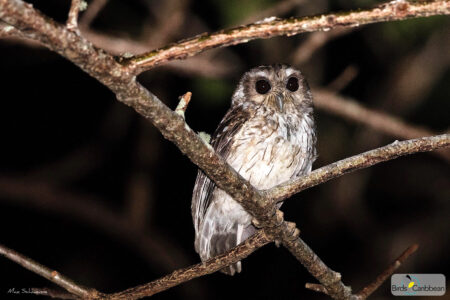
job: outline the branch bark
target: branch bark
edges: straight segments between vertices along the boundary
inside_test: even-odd
[[[308,175],[279,185],[265,192],[268,197],[278,202],[304,190],[343,175],[354,171],[372,166],[379,163],[397,158],[397,157],[414,153],[429,151],[442,148],[446,148],[450,146],[450,134],[444,134],[440,135],[403,141],[396,141],[386,146],[362,153],[336,162],[313,171]]]
[[[244,26],[223,30],[211,34],[205,33],[189,39],[140,55],[123,60],[135,74],[139,73],[171,60],[177,59],[181,59],[198,54],[212,48],[223,47],[244,43],[256,39],[264,39],[284,35],[296,35],[304,32],[323,31],[327,31],[333,28],[346,27],[356,27],[367,24],[378,22],[401,20],[409,18],[426,17],[434,15],[450,14],[450,3],[446,1],[418,2],[400,1],[393,1],[381,5],[373,9],[333,14],[326,14],[317,16],[285,19],[269,19]]]
[[[368,108],[349,98],[337,95],[335,92],[322,89],[313,89],[314,99],[314,104],[317,108],[370,127],[375,130],[389,135],[395,137],[405,139],[411,139],[426,136],[434,135],[434,133],[425,128],[409,124],[399,118],[396,117],[383,112]],[[450,151],[446,150],[441,150],[434,153],[450,163]]]
[[[366,299],[388,279],[404,262],[409,256],[416,252],[419,246],[415,244],[406,249],[399,257],[370,284],[362,289],[361,291],[354,295],[352,295],[352,300],[362,300]],[[328,291],[323,285],[319,284],[310,283],[306,283],[305,287],[312,290],[329,295]]]
[[[67,29],[71,30],[78,31],[78,18],[80,10],[81,10],[82,0],[72,0],[70,10],[68,15],[68,19],[66,24],[67,28]]]
[[[94,297],[98,297],[100,294],[96,291],[85,288],[78,284],[74,282],[68,278],[54,270],[52,270],[20,254],[15,251],[4,246],[0,244],[0,254],[17,263],[27,269],[49,280],[62,287],[71,293],[78,296],[83,298]]]
[[[215,257],[205,262],[197,264],[187,268],[177,270],[170,274],[152,282],[117,293],[106,296],[106,299],[112,299],[116,300],[121,299],[125,299],[130,300],[150,296],[185,282],[201,276],[213,273],[228,265],[236,262],[246,257],[259,248],[272,241],[270,237],[262,229],[255,234],[243,243],[221,255]]]
[[[177,270],[170,274],[159,279],[143,285],[128,289],[118,293],[112,294],[103,294],[94,289],[85,288],[56,271],[50,269],[19,253],[0,244],[0,254],[17,263],[23,267],[51,281],[65,289],[69,292],[84,299],[106,299],[111,300],[124,299],[129,300],[138,299],[156,294],[179,284],[201,276],[213,273],[228,265],[243,259],[258,249],[272,241],[263,230],[260,230],[246,241],[230,250],[205,262],[201,263],[182,269]]]
[[[401,266],[408,257],[416,252],[419,247],[416,243],[406,249],[398,258],[371,283],[355,295],[355,300],[362,300],[366,299],[387,279]]]

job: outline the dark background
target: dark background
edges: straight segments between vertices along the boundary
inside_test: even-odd
[[[190,212],[191,195],[197,168],[146,121],[131,109],[118,102],[109,90],[61,57],[31,42],[8,39],[0,41],[1,90],[0,127],[0,242],[68,276],[81,284],[106,292],[114,292],[153,280],[177,269],[199,262],[193,246],[194,232]],[[139,80],[171,108],[175,108],[178,96],[190,91],[194,94],[186,116],[187,123],[197,131],[212,132],[228,108],[231,95],[242,73],[254,66],[272,63],[290,63],[301,69],[313,87],[325,87],[349,66],[357,71],[356,77],[340,93],[356,99],[362,104],[388,113],[437,133],[448,130],[450,117],[450,39],[449,17],[420,19],[363,26],[328,42],[305,61],[296,63],[292,55],[311,34],[254,41],[237,46],[211,51],[189,60],[154,69],[141,75]],[[397,159],[332,181],[296,195],[282,206],[286,220],[297,222],[302,237],[331,268],[343,274],[343,281],[357,291],[371,281],[409,245],[419,243],[421,248],[397,272],[404,273],[445,273],[449,278],[450,262],[450,205],[449,162],[433,154],[423,153]],[[110,0],[88,30],[130,41],[123,49],[131,52],[163,46],[167,43],[207,31],[213,31],[247,22],[278,2],[266,0],[250,1],[124,1]],[[157,299],[324,299],[328,297],[305,289],[303,284],[315,281],[286,249],[269,245],[257,251],[243,262],[243,272],[233,278],[218,273],[190,281],[153,297]],[[314,168],[391,142],[397,139],[316,109],[319,157]],[[10,288],[53,287],[51,283],[4,258],[0,258],[0,298],[32,298],[6,293]],[[298,16],[361,8],[371,8],[380,1],[327,1],[303,1],[281,16]],[[60,22],[65,22],[69,1],[33,1],[36,7]],[[392,298],[387,282],[375,294],[373,299]],[[109,51],[123,52],[116,42]]]

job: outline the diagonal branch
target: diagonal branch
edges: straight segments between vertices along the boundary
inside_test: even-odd
[[[366,299],[377,289],[403,264],[405,260],[409,258],[410,255],[414,254],[417,250],[419,246],[416,244],[414,244],[409,247],[390,265],[371,283],[362,289],[361,291],[354,295],[352,295],[352,300],[362,300]],[[306,283],[305,286],[308,289],[314,290],[314,291],[326,294],[328,295],[329,293],[323,285],[311,283]]]
[[[408,257],[416,252],[419,247],[418,244],[414,244],[409,247],[390,265],[371,283],[356,294],[355,300],[362,300],[368,297],[385,281],[401,266]]]
[[[396,117],[383,112],[368,108],[364,106],[352,99],[338,95],[334,92],[323,89],[313,89],[315,107],[320,109],[368,126],[378,131],[398,138],[407,139],[411,139],[420,137],[433,135],[434,133],[424,128],[410,124]],[[446,150],[434,152],[446,161],[450,163],[450,152]]]
[[[221,269],[226,266],[243,259],[259,248],[272,241],[264,231],[260,230],[254,235],[238,246],[220,255],[201,263],[182,269],[177,270],[172,273],[152,282],[143,285],[128,289],[118,293],[108,295],[107,299],[126,299],[128,300],[137,299],[150,296],[163,291],[180,284],[201,276],[213,273]]]
[[[350,119],[358,123],[367,125],[376,130],[398,138],[410,139],[419,137],[433,135],[430,131],[423,128],[407,124],[401,120],[386,114],[363,106],[354,100],[346,97],[340,96],[333,92],[322,89],[313,89],[314,99],[314,103],[318,108],[332,113],[345,118]]]
[[[402,141],[396,141],[386,146],[362,153],[336,162],[312,171],[309,175],[281,184],[271,189],[266,192],[267,197],[279,202],[293,195],[311,187],[315,186],[335,178],[354,171],[372,166],[378,163],[394,159],[400,156],[421,152],[431,151],[442,148],[446,148],[450,146],[450,133],[440,135]]]
[[[119,293],[111,294],[103,294],[94,289],[87,289],[69,279],[58,272],[50,269],[19,253],[0,244],[0,254],[17,263],[23,267],[49,280],[62,287],[71,293],[84,299],[124,299],[131,300],[150,296],[163,291],[180,284],[201,276],[213,273],[228,265],[243,259],[256,250],[272,241],[262,229],[255,234],[243,243],[216,257],[212,258],[207,261],[182,269],[177,270],[172,273],[161,278],[146,284],[128,289]]]
[[[284,35],[296,35],[304,32],[323,31],[327,31],[333,28],[344,27],[354,27],[377,22],[390,21],[444,14],[450,14],[450,3],[447,1],[417,2],[401,1],[389,2],[373,9],[350,12],[336,13],[327,14],[310,17],[293,18],[285,19],[274,19],[272,18],[251,24],[234,28],[219,31],[211,34],[205,33],[189,39],[140,55],[130,58],[125,59],[124,63],[129,65],[130,69],[137,73],[150,69],[162,63],[176,59],[183,59],[190,56],[196,55],[209,49],[234,45],[244,43],[256,39],[264,39]]]
[[[94,297],[98,297],[100,294],[96,291],[87,289],[76,283],[71,280],[63,275],[54,270],[52,270],[20,254],[15,251],[4,246],[0,244],[0,254],[24,267],[25,268],[49,280],[62,287],[71,293],[78,296],[83,298]]]
[[[108,1],[109,0],[94,0],[89,3],[89,4],[86,10],[82,16],[81,17],[79,23],[79,27],[82,28],[86,28],[90,26],[94,20],[99,14],[101,11],[106,5]]]

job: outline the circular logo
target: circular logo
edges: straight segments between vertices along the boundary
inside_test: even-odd
[[[404,279],[402,279],[401,284],[402,286],[406,286],[407,288],[407,289],[404,293],[405,295],[409,295],[411,296],[417,294],[417,288],[413,288],[415,287],[419,287],[420,286],[420,282],[416,276],[414,276],[406,275]]]

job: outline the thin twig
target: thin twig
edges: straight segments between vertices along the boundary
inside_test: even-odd
[[[328,292],[324,286],[320,284],[312,283],[306,283],[305,286],[305,288],[321,293],[328,295]]]
[[[220,255],[201,263],[182,269],[176,271],[155,281],[114,294],[108,295],[107,299],[126,299],[128,300],[137,299],[150,296],[195,278],[216,272],[226,266],[236,262],[246,257],[259,248],[272,241],[271,240],[262,229],[254,235],[238,246]]]
[[[370,284],[362,289],[360,292],[351,296],[351,300],[362,300],[366,299],[386,281],[403,263],[409,256],[416,252],[419,246],[415,244],[406,249],[399,257]],[[328,291],[323,285],[319,284],[310,283],[306,283],[305,287],[312,290],[329,295]]]
[[[83,14],[79,21],[79,27],[82,28],[87,28],[91,25],[93,21],[98,15],[105,6],[107,4],[108,0],[94,0],[89,3],[89,4],[86,10]]]
[[[51,281],[65,289],[71,293],[80,297],[86,298],[93,297],[97,297],[102,294],[93,289],[87,289],[76,283],[71,280],[58,272],[50,269],[38,263],[31,259],[20,254],[19,253],[0,244],[0,254],[13,261],[25,268]]]
[[[213,273],[231,264],[243,259],[258,249],[272,241],[272,239],[262,229],[241,244],[220,255],[212,258],[204,262],[182,269],[177,270],[172,273],[152,282],[117,293],[113,294],[104,294],[92,289],[87,289],[56,272],[0,244],[0,254],[17,263],[27,269],[49,280],[62,287],[73,294],[83,298],[94,299],[128,299],[126,300],[138,299],[156,294],[172,287],[201,276]],[[46,289],[37,291],[46,291]]]
[[[416,252],[419,247],[418,244],[413,244],[404,251],[389,267],[385,270],[371,283],[360,291],[355,295],[357,300],[363,300],[370,296],[375,290],[379,288],[380,285],[400,267],[409,256]]]
[[[179,102],[175,110],[175,114],[176,113],[183,117],[183,120],[185,117],[185,112],[188,106],[191,99],[192,94],[190,91],[179,97]]]
[[[295,35],[303,32],[322,31],[327,31],[333,28],[340,27],[354,27],[377,22],[398,20],[444,14],[450,14],[450,3],[446,1],[420,2],[396,1],[392,1],[370,10],[365,10],[333,14],[326,14],[318,16],[284,19],[280,19],[258,22],[248,25],[224,30],[209,34],[205,33],[195,37],[134,57],[124,59],[123,63],[129,66],[130,70],[137,73],[150,69],[162,63],[176,59],[181,59],[198,54],[212,48],[222,47],[244,43],[256,39],[263,39],[283,35]]]
[[[354,80],[358,74],[358,70],[359,71],[357,66],[352,64],[347,66],[333,81],[328,84],[327,89],[337,92],[341,91],[343,89],[348,86],[348,84]]]
[[[71,5],[68,16],[68,19],[66,25],[68,30],[77,31],[78,31],[78,16],[80,11],[82,7],[83,0],[72,0]]]

